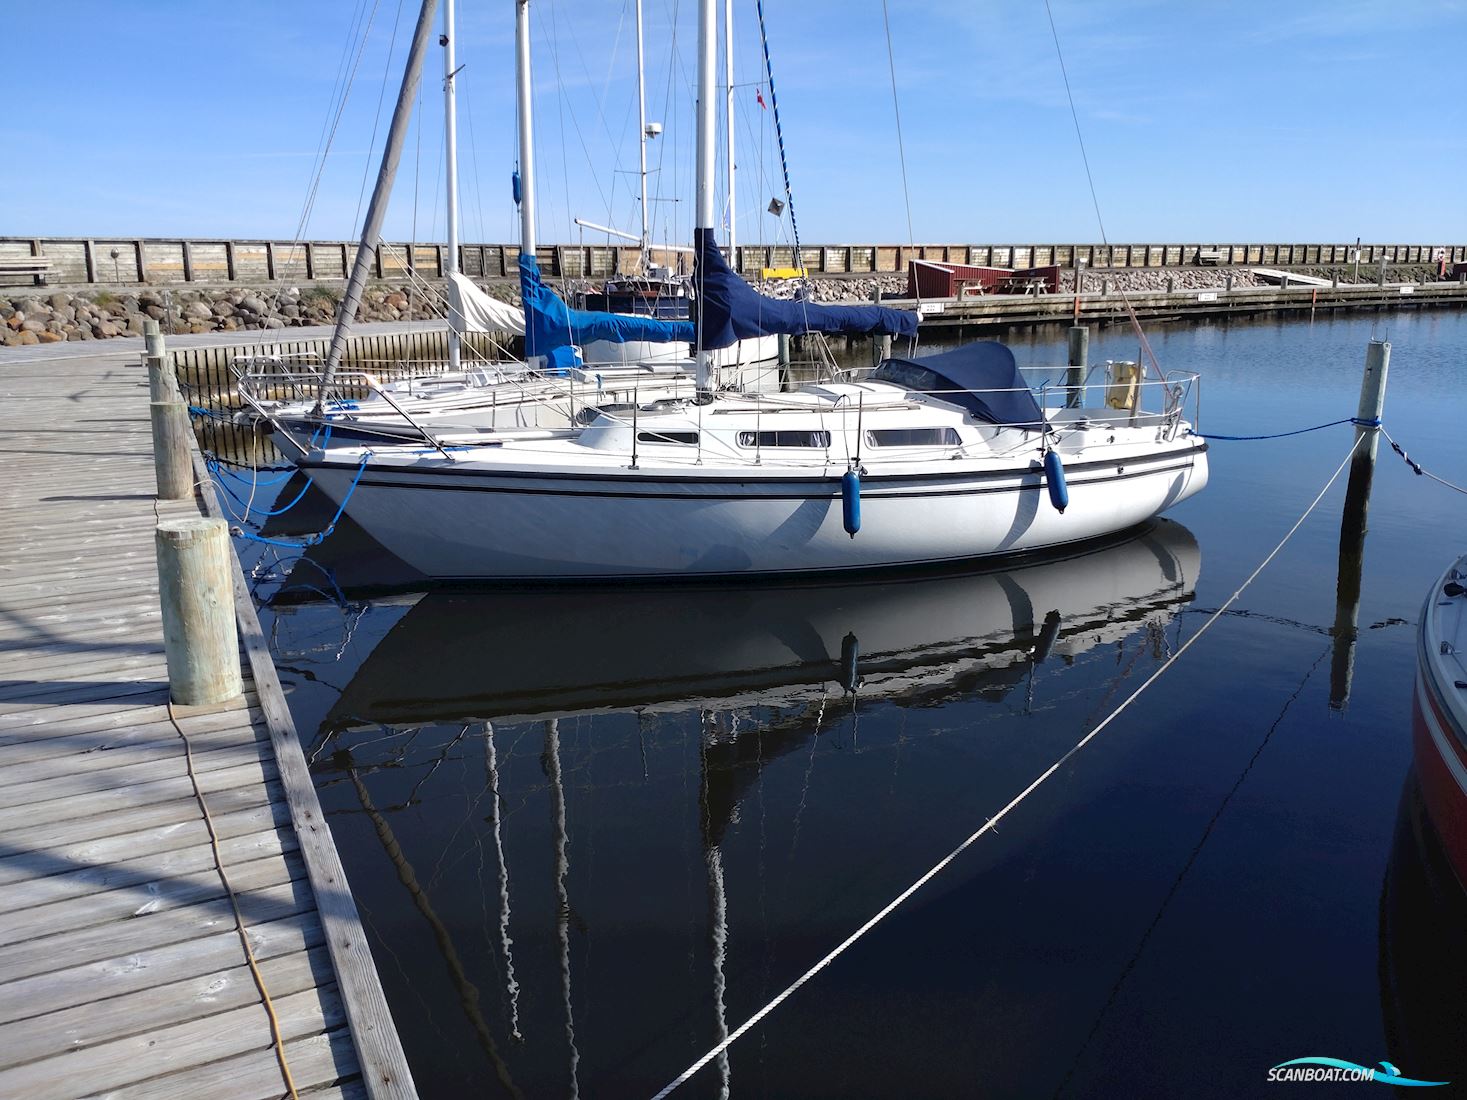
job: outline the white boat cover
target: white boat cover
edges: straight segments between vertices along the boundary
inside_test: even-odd
[[[458,332],[504,332],[519,336],[525,334],[525,323],[522,309],[492,297],[483,291],[469,278],[456,271],[448,277],[448,298],[450,309],[450,322]]]

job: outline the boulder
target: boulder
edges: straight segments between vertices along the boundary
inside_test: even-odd
[[[130,334],[142,334],[144,330],[143,325],[143,315],[136,313],[131,313],[126,317],[125,328],[126,332]]]
[[[277,317],[267,317],[264,322],[265,329],[282,329],[286,327],[285,322]]]
[[[48,307],[38,299],[30,298],[25,299],[18,303],[16,308],[24,312],[29,316],[38,316],[49,312]]]
[[[67,338],[64,334],[50,331],[44,331],[36,334],[38,341],[43,344],[47,343],[64,342]]]
[[[166,311],[162,306],[155,304],[147,304],[144,308],[148,316],[155,320],[162,321],[167,315]]]
[[[22,332],[32,332],[37,333],[46,331],[47,327],[47,323],[42,320],[34,318],[29,318],[22,323],[21,328]]]
[[[192,301],[183,306],[182,313],[183,317],[192,321],[202,321],[212,318],[213,314],[209,306],[200,301]]]
[[[72,296],[61,291],[50,295],[49,302],[53,310],[61,311],[70,307],[72,302]]]
[[[18,334],[18,343],[21,345],[34,345],[40,342],[37,334],[32,331],[24,331]]]
[[[238,303],[241,308],[255,314],[267,314],[268,308],[264,301],[257,296],[250,295],[245,297]]]
[[[228,300],[213,303],[212,311],[215,316],[222,318],[226,318],[232,316],[235,312],[235,308]]]

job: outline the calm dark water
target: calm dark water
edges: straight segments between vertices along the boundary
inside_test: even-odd
[[[1081,556],[1009,570],[850,585],[697,591],[459,593],[267,607],[277,660],[422,1094],[645,1097],[665,1085],[1008,802],[1150,675],[1238,586],[1297,519],[1351,446],[1347,426],[1284,440],[1214,445],[1211,486],[1147,532]],[[1467,1080],[1457,1044],[1429,1034],[1461,994],[1435,947],[1462,936],[1460,919],[1420,886],[1408,786],[1414,627],[1425,591],[1467,536],[1460,497],[1409,472],[1384,446],[1370,510],[1352,681],[1332,675],[1343,480],[1225,618],[1125,713],[987,836],[683,1087],[678,1095],[766,1097],[1256,1095],[1270,1066],[1305,1054],[1397,1064],[1408,1077]],[[1150,335],[1163,366],[1203,372],[1201,428],[1232,435],[1281,431],[1353,415],[1367,340],[1375,333],[1393,341],[1385,424],[1419,461],[1450,479],[1467,478],[1463,380],[1467,316],[1428,315],[1166,329]],[[345,577],[386,568],[342,537],[311,553]],[[1092,361],[1135,356],[1134,339],[1118,329],[1092,334]],[[1062,338],[1010,340],[1023,364],[1062,362]],[[293,564],[245,549],[267,597]],[[294,581],[330,588],[322,568],[294,562]],[[1399,869],[1382,926],[1382,887],[1388,864]]]

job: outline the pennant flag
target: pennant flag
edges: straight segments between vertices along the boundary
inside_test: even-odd
[[[767,105],[762,94],[762,89],[756,89],[756,99],[760,107],[767,109]]]

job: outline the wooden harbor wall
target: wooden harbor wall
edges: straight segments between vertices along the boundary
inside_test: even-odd
[[[0,1097],[268,1098],[288,1091],[263,997],[248,964],[230,896],[234,898],[283,1039],[284,1060],[300,1096],[315,1100],[416,1095],[351,895],[318,803],[242,574],[232,562],[245,685],[242,697],[214,708],[169,708],[153,542],[157,518],[191,516],[214,507],[208,495],[174,503],[155,500],[146,379],[133,349],[74,359],[0,363],[0,449],[7,474],[0,486],[0,860]]]
[[[0,236],[0,285],[6,285],[5,264],[41,259],[50,267],[46,279],[52,285],[134,285],[306,283],[343,281],[355,252],[356,241],[291,241],[157,238],[77,238]],[[1084,265],[1091,269],[1189,267],[1204,254],[1210,262],[1227,265],[1308,266],[1349,264],[1357,247],[1350,243],[1137,243],[1097,244],[1032,242],[1000,244],[940,243],[910,245],[883,243],[805,245],[800,250],[805,269],[817,275],[864,275],[905,271],[909,259],[921,259],[1010,268]],[[639,269],[640,250],[633,246],[565,244],[537,248],[540,266],[555,276],[602,277]],[[442,277],[445,245],[401,242],[378,246],[373,273],[381,279],[407,279],[410,271],[429,278]],[[1361,266],[1432,263],[1438,248],[1445,249],[1448,262],[1467,262],[1467,244],[1372,243],[1359,246]],[[460,246],[459,269],[477,279],[515,276],[517,244],[464,244]],[[737,247],[733,265],[743,273],[754,274],[764,267],[790,267],[795,261],[793,245],[743,245]],[[691,259],[689,253],[653,250],[653,261],[686,269]],[[14,285],[32,285],[31,277],[9,276]]]

